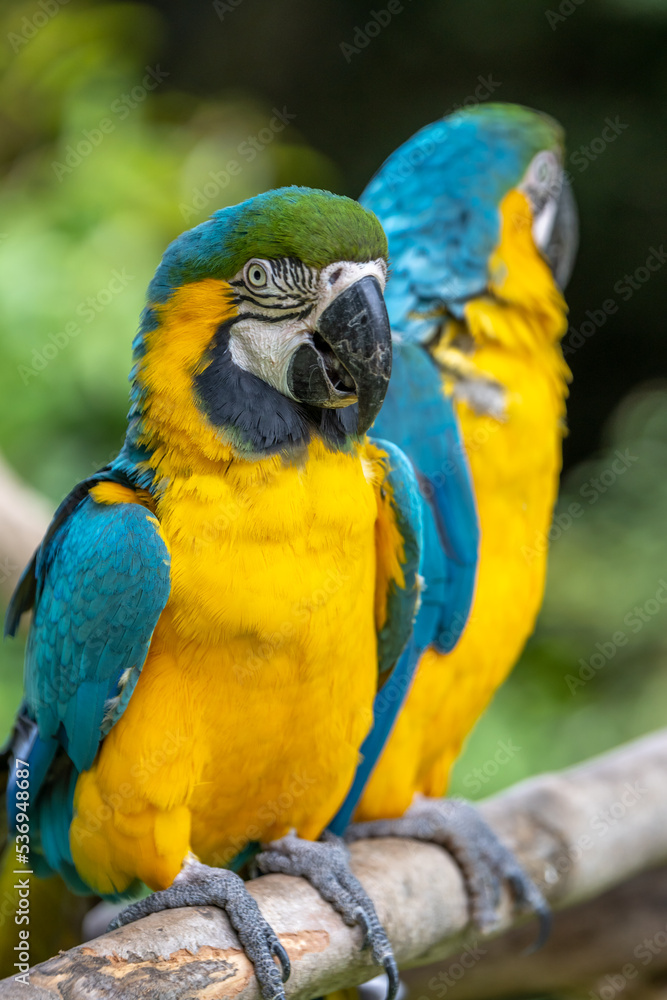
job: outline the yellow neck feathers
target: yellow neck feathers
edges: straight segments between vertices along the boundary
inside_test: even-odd
[[[229,284],[221,280],[207,279],[177,287],[166,303],[153,306],[158,320],[157,328],[145,335],[146,351],[140,363],[138,377],[146,392],[139,442],[153,451],[148,465],[166,475],[192,472],[213,473],[232,460],[232,448],[221,433],[212,426],[197,406],[193,396],[192,378],[206,367],[206,352],[220,324],[234,316],[236,311]]]
[[[452,320],[447,323],[440,341],[432,352],[445,371],[447,389],[452,389],[459,381],[486,381],[505,388],[494,361],[499,355],[510,356],[536,367],[547,376],[553,392],[561,402],[562,415],[571,373],[562,355],[560,341],[567,329],[567,307],[547,262],[535,245],[532,233],[532,213],[525,195],[516,189],[511,189],[500,204],[501,226],[499,245],[490,257],[488,293],[468,302],[464,309],[464,321]]]

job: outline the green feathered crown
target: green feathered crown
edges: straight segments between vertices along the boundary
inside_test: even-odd
[[[178,237],[167,249],[149,289],[149,304],[165,301],[173,289],[183,284],[208,278],[228,280],[252,257],[273,259],[285,257],[295,258],[312,267],[320,268],[340,260],[363,262],[387,257],[387,239],[377,217],[354,200],[325,191],[293,186],[266,192],[240,204],[219,210],[207,221]]]

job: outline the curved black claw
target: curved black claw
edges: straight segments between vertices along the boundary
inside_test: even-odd
[[[254,899],[247,890],[242,879],[232,871],[207,867],[196,860],[188,860],[170,888],[152,894],[130,905],[111,922],[109,930],[125,925],[147,915],[168,909],[189,906],[214,905],[224,910],[239,938],[247,956],[252,963],[264,1000],[285,1000],[283,985],[290,976],[290,960],[276,934],[263,917]],[[280,971],[274,957],[280,964]]]
[[[366,982],[358,985],[356,989],[360,1000],[383,1000],[386,996],[388,988],[388,978],[385,974],[381,974]],[[405,983],[401,980],[396,1000],[407,1000],[408,994],[408,989]]]
[[[398,969],[388,937],[378,918],[374,905],[364,889],[349,867],[349,853],[344,841],[327,832],[319,842],[306,841],[292,834],[271,843],[256,859],[257,866],[263,873],[282,873],[305,878],[340,915],[349,926],[361,925],[364,933],[363,948],[370,948],[374,961],[384,967],[388,982],[387,1000],[396,1000],[400,984]]]
[[[461,869],[469,902],[471,922],[482,932],[497,925],[497,908],[500,902],[502,885],[507,884],[517,909],[535,913],[539,922],[538,940],[531,950],[539,948],[548,939],[551,923],[551,913],[548,905],[539,889],[523,869],[511,851],[504,845],[475,808],[469,803],[460,799],[432,799],[424,797],[415,802],[403,817],[391,820],[382,820],[352,824],[344,835],[348,842],[373,837],[405,837],[437,843],[448,851]]]

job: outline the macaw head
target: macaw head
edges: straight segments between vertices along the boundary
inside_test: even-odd
[[[194,451],[216,461],[232,455],[253,459],[297,451],[318,435],[331,447],[342,447],[369,429],[382,404],[391,371],[391,335],[383,296],[387,266],[386,238],[375,216],[350,199],[315,190],[291,186],[261,194],[241,204],[219,210],[207,221],[182,235],[167,249],[148,291],[148,304],[135,345],[134,398],[130,429],[145,450]]]
[[[493,283],[493,258],[512,214],[517,241],[530,237],[533,252],[549,265],[555,284],[563,290],[570,276],[577,248],[578,230],[576,207],[564,167],[563,129],[548,116],[518,105],[489,103],[461,110],[421,129],[386,160],[359,200],[379,217],[387,234],[393,277],[386,297],[393,327],[407,339],[425,342],[435,334],[439,322],[432,317],[439,313],[461,318],[468,302],[486,294]]]

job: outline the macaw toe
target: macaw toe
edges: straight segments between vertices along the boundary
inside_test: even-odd
[[[480,814],[470,803],[459,799],[433,799],[424,797],[417,800],[404,816],[396,819],[365,822],[351,825],[345,833],[347,842],[373,837],[403,837],[436,843],[447,850],[461,870],[469,903],[470,920],[479,931],[491,930],[498,923],[497,910],[501,897],[503,885],[507,885],[517,910],[534,912],[539,922],[539,936],[534,948],[539,948],[549,936],[552,912],[539,889],[523,869],[514,855],[499,839]]]
[[[318,842],[307,841],[291,834],[269,844],[256,860],[259,869],[264,873],[280,873],[305,878],[339,914],[349,926],[361,926],[364,933],[363,948],[369,947],[376,963],[384,967],[388,982],[386,1000],[396,1000],[400,984],[398,969],[388,937],[378,917],[373,903],[349,866],[349,852],[343,840],[326,832]]]
[[[172,884],[168,889],[154,893],[130,905],[112,921],[108,930],[113,930],[150,914],[173,908],[191,906],[214,905],[224,910],[239,938],[247,956],[252,963],[264,1000],[285,1000],[283,985],[290,976],[290,960],[276,934],[263,917],[253,897],[248,892],[242,879],[232,871],[207,867],[196,860],[188,860]],[[277,957],[281,968],[274,962]]]

